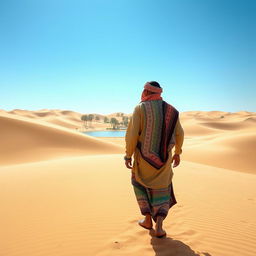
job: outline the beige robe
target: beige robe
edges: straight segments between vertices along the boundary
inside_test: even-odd
[[[141,133],[144,125],[144,116],[142,112],[140,104],[135,107],[132,117],[128,125],[128,126],[125,138],[126,144],[126,157],[133,157],[134,161],[132,170],[135,174],[135,179],[141,184],[146,187],[154,189],[165,188],[172,182],[173,172],[171,164],[172,154],[172,147],[168,147],[168,157],[167,161],[164,166],[159,169],[155,168],[142,158],[141,154],[137,146],[138,141],[141,141]],[[175,149],[174,154],[181,154],[184,137],[184,132],[179,120],[178,118],[170,144],[174,144]]]

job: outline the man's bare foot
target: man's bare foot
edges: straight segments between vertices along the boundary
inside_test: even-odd
[[[147,214],[144,219],[138,221],[138,224],[142,227],[146,229],[152,229],[153,224],[152,223],[151,215],[149,214]]]
[[[155,227],[155,236],[159,238],[165,237],[166,236],[166,232],[165,231],[162,227],[163,221],[164,218],[160,216],[158,217],[157,218],[157,219]]]
[[[166,233],[164,229],[160,228],[156,228],[155,231],[155,236],[159,238],[165,237],[166,235]]]

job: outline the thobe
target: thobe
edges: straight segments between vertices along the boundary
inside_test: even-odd
[[[141,154],[137,146],[138,142],[142,141],[141,135],[145,122],[143,113],[140,104],[135,107],[135,108],[127,129],[125,138],[126,144],[126,157],[129,158],[133,156],[134,160],[132,170],[135,176],[136,181],[145,187],[154,189],[165,188],[171,184],[173,176],[173,172],[171,164],[172,160],[172,155],[173,147],[168,147],[168,158],[165,164],[159,169],[155,168],[142,158]],[[182,152],[182,148],[184,137],[184,132],[182,127],[178,118],[173,134],[170,145],[174,145],[174,153],[180,155]]]

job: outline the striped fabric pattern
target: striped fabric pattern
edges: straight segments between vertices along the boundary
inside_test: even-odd
[[[142,133],[141,138],[142,138],[140,143],[138,143],[138,147],[140,150],[142,157],[156,169],[160,169],[165,163],[168,157],[168,147],[178,119],[179,112],[171,105],[162,100],[153,100],[149,101],[141,102],[142,111],[144,116],[145,124]]]
[[[172,183],[166,188],[160,189],[155,189],[147,188],[143,186],[135,180],[135,177],[133,173],[132,175],[132,183],[137,201],[142,215],[150,214],[155,222],[157,217],[157,216],[161,216],[165,218],[167,215],[170,208],[177,203],[174,195]]]

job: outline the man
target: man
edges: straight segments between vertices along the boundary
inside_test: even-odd
[[[173,167],[179,166],[180,160],[180,155],[182,151],[182,146],[184,138],[184,133],[179,120],[179,112],[171,105],[162,100],[161,96],[162,90],[158,82],[153,81],[145,83],[140,104],[136,106],[128,126],[125,138],[126,142],[126,154],[124,158],[126,167],[132,170],[132,184],[140,208],[141,214],[146,217],[138,222],[141,227],[148,229],[152,229],[153,225],[152,218],[155,223],[155,236],[160,238],[166,236],[166,232],[163,228],[163,221],[167,215],[170,207],[177,203],[173,192],[172,181],[173,173],[171,164],[174,163]],[[173,158],[172,156],[172,149],[175,145],[175,150]],[[132,165],[132,155],[134,160]]]

